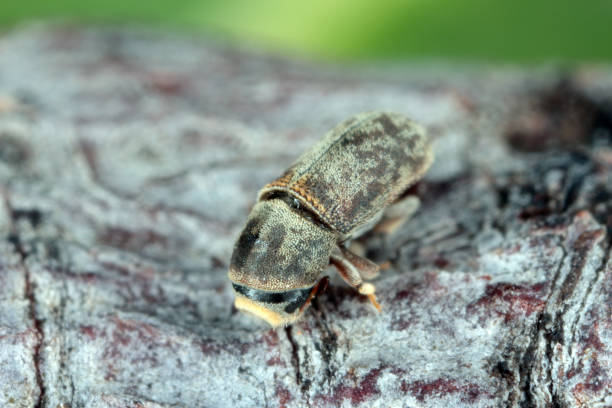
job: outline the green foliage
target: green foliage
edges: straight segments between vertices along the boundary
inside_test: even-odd
[[[505,1],[483,0],[312,0],[305,2],[282,0],[208,0],[153,0],[142,2],[123,0],[92,0],[87,2],[74,0],[27,0],[22,1],[5,1],[0,8],[0,25],[12,25],[25,20],[50,17],[91,21],[137,21],[200,29],[221,36],[265,46],[280,51],[308,55],[319,58],[352,60],[361,59],[435,58],[470,59],[529,62],[554,59],[572,61],[579,60],[612,61],[612,0],[586,0],[582,2],[563,0],[525,0]]]

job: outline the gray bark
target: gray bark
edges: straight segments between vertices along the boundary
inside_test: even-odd
[[[0,38],[0,342],[0,407],[352,407],[599,407],[612,406],[612,262],[610,254],[612,222],[612,67],[583,67],[563,72],[552,69],[406,66],[362,69],[314,66],[208,43],[201,39],[143,30],[38,26],[14,31]],[[232,292],[226,274],[232,246],[260,187],[277,176],[328,129],[353,113],[374,109],[399,111],[428,127],[437,159],[425,179],[412,190],[423,203],[414,218],[388,239],[362,239],[372,259],[392,262],[375,282],[382,314],[333,275],[330,287],[292,328],[272,329],[232,309]]]

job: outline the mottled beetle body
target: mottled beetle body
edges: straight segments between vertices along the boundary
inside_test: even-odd
[[[373,227],[383,216],[384,209],[394,201],[427,170],[433,159],[429,142],[422,128],[401,115],[382,112],[368,112],[351,117],[333,129],[279,178],[264,187],[235,246],[230,265],[229,276],[236,293],[236,307],[255,314],[275,326],[290,324],[298,319],[316,292],[321,272],[331,263],[336,266],[341,276],[361,293],[369,296],[376,306],[373,286],[362,281],[377,276],[378,266],[346,249],[347,242]]]

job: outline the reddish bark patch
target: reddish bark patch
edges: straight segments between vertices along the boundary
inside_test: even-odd
[[[281,408],[285,408],[287,404],[293,400],[293,396],[291,395],[290,391],[281,384],[277,382],[275,389],[275,395],[278,401]]]
[[[598,335],[598,329],[599,323],[595,321],[592,326],[583,326],[583,330],[588,334],[583,338],[583,349],[592,348],[600,352],[604,351],[605,345],[601,340]]]
[[[425,275],[424,276],[425,282],[427,286],[427,291],[429,292],[446,291],[447,287],[441,284],[438,278],[438,274],[436,272],[428,271],[423,274]]]
[[[159,337],[159,334],[155,328],[150,325],[143,322],[122,319],[117,317],[116,317],[111,320],[114,325],[111,335],[111,341],[108,348],[105,352],[105,357],[117,358],[121,356],[121,346],[128,347],[131,343],[136,342],[140,344],[149,344]]]
[[[217,355],[223,351],[223,346],[219,342],[209,339],[199,339],[197,344],[202,352],[205,356],[213,355]]]
[[[585,381],[579,383],[574,387],[572,392],[575,398],[580,400],[583,398],[577,398],[576,395],[587,395],[591,394],[596,395],[605,387],[609,384],[609,379],[608,374],[605,369],[601,365],[597,359],[592,359],[590,362],[590,368],[588,373],[585,378]]]
[[[460,398],[464,402],[473,402],[483,393],[479,386],[475,384],[459,384],[456,380],[439,378],[431,382],[417,381],[410,384],[402,383],[401,388],[403,392],[409,392],[415,396],[417,400],[422,402],[428,397],[435,395],[443,396],[446,394],[462,393],[464,395]]]
[[[140,286],[140,297],[147,302],[153,304],[161,304],[167,302],[167,300],[163,286],[158,284],[154,285],[151,284],[151,281],[147,280],[143,280]]]
[[[358,384],[356,384],[354,377],[350,375],[345,376],[329,395],[317,395],[317,399],[328,405],[335,406],[341,406],[344,400],[349,399],[352,406],[358,405],[375,396],[380,395],[380,391],[377,385],[377,381],[383,369],[379,367],[371,370],[364,376]],[[353,386],[349,385],[352,381]]]
[[[149,75],[148,81],[150,86],[156,91],[162,94],[170,95],[174,95],[179,94],[185,89],[186,83],[184,79],[177,75],[172,73],[166,72],[156,72]]]
[[[266,363],[267,366],[283,366],[285,365],[279,355],[275,355],[267,360]]]
[[[159,365],[157,354],[153,349],[160,348],[169,348],[173,345],[154,327],[146,323],[134,320],[122,319],[118,317],[113,317],[109,323],[112,328],[110,333],[105,332],[105,336],[111,336],[107,339],[105,348],[102,357],[105,362],[107,371],[104,377],[107,381],[115,380],[120,371],[119,367],[127,363],[144,367],[149,366],[155,366]]]
[[[390,325],[390,329],[396,331],[401,331],[405,330],[416,323],[416,322],[420,321],[420,316],[411,311],[404,311],[397,315],[393,315],[392,320]]]
[[[429,293],[428,285],[411,283],[405,283],[403,287],[395,293],[395,296],[387,302],[390,303],[402,302],[405,304],[416,303],[425,293]],[[410,307],[393,308],[398,311],[392,312],[392,321],[390,327],[391,330],[397,331],[401,331],[406,329],[414,324],[420,316],[414,313],[413,309]],[[426,274],[424,279],[434,286],[438,285],[437,282],[437,278],[430,276],[433,274]]]
[[[277,347],[279,343],[279,338],[277,332],[274,330],[270,330],[263,335],[263,339],[267,345],[271,348]]]
[[[468,312],[472,313],[482,309],[488,315],[492,314],[503,317],[505,324],[522,316],[529,316],[535,312],[541,311],[545,306],[545,291],[547,287],[546,283],[541,282],[531,285],[522,285],[506,283],[500,283],[489,285],[485,288],[485,294],[478,300],[468,306]]]
[[[99,337],[99,331],[93,326],[82,326],[79,330],[81,334],[87,336],[90,340],[94,340]]]
[[[274,330],[270,330],[264,333],[262,337],[263,340],[268,347],[271,357],[266,361],[266,366],[285,366],[285,364],[281,357],[279,346],[279,338],[277,332]]]
[[[609,378],[607,370],[603,367],[601,365],[597,359],[592,359],[589,372],[587,376],[588,383],[586,388],[593,392],[598,392],[600,391],[609,384]]]
[[[421,285],[413,284],[406,284],[403,288],[397,291],[392,301],[406,301],[411,302],[421,293],[422,289]]]
[[[434,260],[434,265],[439,268],[442,269],[446,268],[450,263],[451,262],[447,259],[443,257],[439,257]]]

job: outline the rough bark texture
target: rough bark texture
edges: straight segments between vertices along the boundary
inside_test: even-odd
[[[0,37],[0,232],[0,407],[392,407],[612,407],[612,261],[610,254],[612,219],[612,68],[581,67],[571,71],[474,68],[466,70],[411,67],[354,72],[332,67],[322,68],[210,45],[200,39],[137,30],[40,27],[19,30]],[[376,282],[383,312],[379,315],[366,300],[334,278],[326,293],[316,300],[299,324],[275,331],[234,310],[226,272],[233,242],[254,202],[257,189],[274,178],[333,125],[358,111],[385,109],[404,113],[425,125],[433,139],[437,160],[425,180],[413,189],[423,203],[413,219],[387,240],[363,239],[371,258],[392,263]]]

